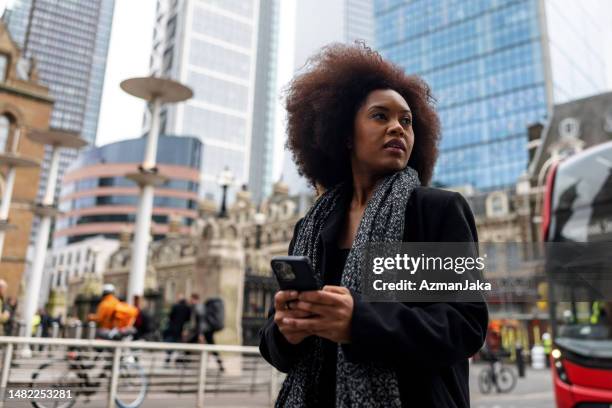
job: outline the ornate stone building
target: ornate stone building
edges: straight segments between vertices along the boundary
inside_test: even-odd
[[[4,25],[0,21],[0,153],[15,153],[27,158],[41,161],[44,156],[44,145],[33,142],[26,137],[29,129],[47,130],[53,105],[47,88],[39,83],[36,63],[24,60],[21,51],[14,43]],[[38,189],[40,171],[38,167],[16,169],[14,188],[7,223],[1,223],[0,228],[6,229],[3,254],[0,263],[0,277],[8,282],[8,296],[15,297],[19,291],[22,275],[25,269],[25,259],[33,217],[31,206],[35,199]],[[4,197],[7,167],[0,165],[0,198]],[[17,134],[19,134],[18,145],[13,147]]]
[[[265,320],[277,288],[270,266],[271,256],[286,255],[295,224],[303,212],[302,206],[312,200],[301,197],[289,197],[287,186],[278,181],[274,186],[272,195],[257,206],[251,199],[250,191],[240,190],[226,217],[220,217],[215,203],[205,200],[200,203],[199,209],[200,217],[187,236],[179,233],[180,220],[175,217],[170,224],[170,232],[167,238],[150,244],[146,289],[147,293],[161,293],[163,306],[166,310],[181,296],[197,293],[204,299],[220,295],[225,301],[226,328],[216,336],[216,342],[228,344],[257,344],[257,332]],[[120,247],[110,258],[104,276],[104,282],[113,283],[117,288],[120,297],[126,295],[131,254],[129,233],[123,233]],[[72,304],[84,289],[86,283],[82,280],[71,283],[68,296],[68,304]]]

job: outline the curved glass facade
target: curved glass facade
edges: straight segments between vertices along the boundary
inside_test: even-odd
[[[92,236],[101,235],[111,238],[117,238],[119,233],[127,226],[132,225],[135,221],[139,197],[139,189],[133,181],[115,174],[122,171],[117,165],[132,164],[137,165],[143,160],[146,143],[145,138],[137,138],[118,142],[84,150],[70,168],[61,190],[60,209],[65,214],[57,219],[54,246],[58,247],[66,244],[80,241]],[[160,136],[158,144],[157,163],[161,166],[173,166],[171,171],[163,174],[172,178],[155,188],[153,226],[162,227],[168,223],[170,214],[180,215],[185,226],[191,225],[196,216],[199,187],[199,175],[202,151],[202,143],[197,139],[192,137]],[[164,236],[159,227],[153,238],[158,239]],[[107,172],[100,169],[100,165],[109,167]]]

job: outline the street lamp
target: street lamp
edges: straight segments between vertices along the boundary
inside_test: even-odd
[[[132,263],[129,276],[128,295],[127,301],[136,303],[144,294],[145,280],[147,265],[147,253],[150,236],[150,231],[153,208],[154,186],[162,183],[166,178],[158,174],[158,169],[156,165],[157,149],[159,134],[159,122],[162,103],[175,103],[184,101],[193,97],[193,90],[173,80],[150,76],[152,77],[132,78],[121,82],[120,86],[126,93],[149,102],[152,108],[151,117],[151,126],[146,139],[146,148],[143,163],[138,167],[138,172],[128,174],[125,176],[140,185],[140,193],[136,221],[132,257]]]
[[[33,319],[37,309],[40,293],[43,272],[52,219],[60,214],[54,201],[54,195],[58,177],[60,156],[60,149],[65,148],[78,149],[88,144],[77,133],[59,130],[42,131],[34,130],[27,133],[28,138],[37,143],[52,146],[51,159],[47,181],[45,187],[45,192],[42,202],[37,204],[33,209],[34,213],[40,218],[38,236],[36,240],[31,273],[27,283],[24,312],[25,328],[25,337],[31,337]],[[30,349],[26,346],[23,350],[23,355],[27,357],[30,353]]]
[[[227,165],[218,177],[218,183],[222,188],[222,198],[221,207],[219,215],[220,218],[226,218],[227,216],[226,199],[227,201],[227,190],[229,186],[233,183],[234,179],[233,174]]]
[[[264,213],[258,212],[254,215],[254,220],[256,227],[256,241],[255,246],[256,250],[261,248],[261,243],[262,227],[265,222],[266,217]]]

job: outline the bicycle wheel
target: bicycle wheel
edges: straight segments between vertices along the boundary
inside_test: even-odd
[[[122,362],[120,366],[117,388],[117,394],[115,401],[119,408],[138,408],[144,401],[148,387],[148,382],[144,370],[141,365],[135,362]]]
[[[30,388],[36,388],[70,390],[72,394],[70,400],[63,401],[51,400],[45,400],[31,401],[32,406],[36,408],[70,408],[76,403],[77,397],[76,389],[80,386],[82,380],[78,376],[76,372],[71,367],[71,363],[63,360],[59,360],[46,363],[42,365],[32,374],[31,379]]]
[[[487,394],[491,392],[492,384],[491,374],[491,370],[490,368],[486,368],[482,370],[481,370],[478,377],[478,385],[479,389],[482,394]]]
[[[506,367],[502,367],[497,375],[497,380],[499,391],[504,393],[509,392],[515,387],[517,382],[517,378],[513,370]]]

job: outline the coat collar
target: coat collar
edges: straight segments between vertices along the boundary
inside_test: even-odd
[[[324,246],[328,247],[332,245],[337,245],[337,239],[340,228],[343,226],[350,201],[352,189],[344,187],[342,190],[338,203],[328,217],[321,231],[321,238]]]

